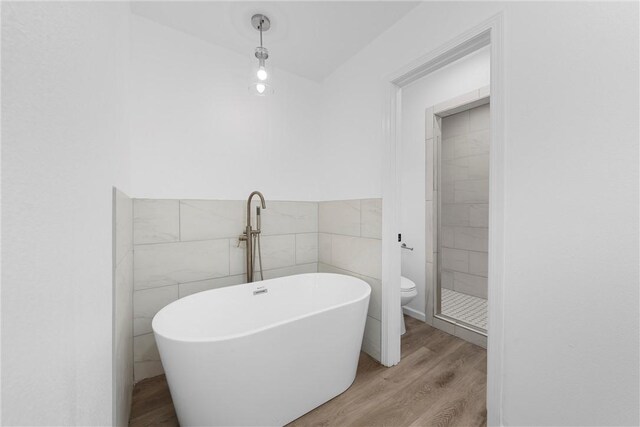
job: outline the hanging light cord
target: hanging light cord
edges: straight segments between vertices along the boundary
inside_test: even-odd
[[[260,46],[262,49],[263,45],[263,38],[262,34],[263,28],[264,18],[261,18],[260,21],[259,29],[260,31]]]

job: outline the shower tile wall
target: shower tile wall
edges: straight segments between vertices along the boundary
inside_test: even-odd
[[[443,288],[486,299],[487,295],[488,208],[489,194],[489,144],[490,140],[489,127],[489,104],[442,118],[441,153],[441,237],[442,253],[441,284]]]
[[[132,299],[133,291],[133,259],[132,200],[125,194],[115,188],[113,189],[114,253],[113,265],[114,305],[116,310],[114,314],[114,375],[115,423],[120,427],[128,424],[133,384],[133,332],[132,325],[133,303]]]
[[[382,199],[364,199],[362,200],[352,200],[320,202],[319,207],[319,234],[318,271],[323,272],[328,272],[351,275],[362,279],[369,283],[372,289],[362,349],[376,359],[380,361],[381,329],[381,238]]]
[[[197,292],[246,282],[245,252],[244,243],[238,244],[238,237],[245,228],[246,202],[239,201],[135,199],[133,204],[134,282],[133,307],[134,361],[135,381],[163,373],[150,322],[157,311],[174,300]],[[318,271],[318,202],[289,202],[267,201],[267,209],[262,211],[262,247],[264,274],[265,278],[271,278]]]

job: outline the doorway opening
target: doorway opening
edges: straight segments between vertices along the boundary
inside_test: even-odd
[[[383,173],[382,277],[381,362],[388,367],[400,363],[401,313],[401,296],[400,279],[402,272],[402,262],[400,234],[402,213],[401,200],[401,143],[404,137],[402,130],[404,117],[402,109],[403,89],[422,78],[440,70],[460,59],[488,47],[490,54],[491,113],[490,117],[491,143],[488,186],[489,190],[487,243],[487,329],[492,331],[487,343],[487,386],[486,401],[488,424],[501,424],[503,332],[503,277],[504,255],[503,231],[504,227],[504,127],[503,118],[504,104],[502,47],[503,43],[502,14],[498,14],[475,27],[429,54],[407,65],[389,77],[389,98],[386,122],[385,163]],[[430,287],[425,284],[424,299],[424,321],[430,319],[434,326],[438,323],[464,331],[471,332],[467,325],[450,322],[442,311],[442,304],[436,308],[437,287],[433,281]],[[412,242],[405,242],[408,247],[412,247]],[[433,223],[435,231],[438,223]],[[423,236],[425,244],[429,241]]]
[[[434,286],[434,317],[454,325],[453,333],[486,348],[487,327],[489,203],[490,140],[490,88],[486,86],[462,95],[426,110],[426,121],[432,120],[433,154],[426,158],[426,169],[433,172],[433,212],[433,232],[426,234],[426,239],[431,241],[427,246],[434,248],[433,282]],[[470,335],[467,331],[460,332],[460,328],[466,329],[475,334]]]

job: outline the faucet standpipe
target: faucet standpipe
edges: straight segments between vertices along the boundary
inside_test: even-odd
[[[259,237],[261,229],[261,208],[266,210],[266,205],[264,197],[259,191],[253,191],[249,196],[247,202],[246,228],[243,234],[239,236],[238,247],[241,241],[246,241],[246,266],[247,282],[249,283],[253,282],[253,278],[255,266],[255,252],[257,247],[260,263],[260,272],[262,276],[262,270],[260,248],[260,241]],[[256,230],[252,229],[251,218],[251,203],[254,196],[258,196],[260,198],[261,206],[256,207]]]

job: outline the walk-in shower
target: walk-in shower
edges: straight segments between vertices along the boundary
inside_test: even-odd
[[[488,220],[489,194],[490,111],[489,96],[438,114],[436,118],[439,136],[436,140],[436,175],[438,191],[435,215],[437,219],[436,244],[437,250],[435,316],[484,334],[487,332]]]

